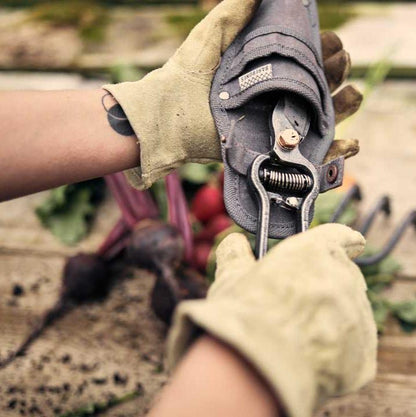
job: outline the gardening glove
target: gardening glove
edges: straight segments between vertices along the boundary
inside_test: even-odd
[[[221,160],[220,144],[209,106],[209,97],[212,80],[222,55],[237,35],[250,20],[261,0],[224,0],[207,15],[192,31],[186,40],[173,56],[162,68],[152,72],[138,82],[109,85],[102,87],[110,92],[122,107],[139,140],[141,157],[139,168],[129,172],[129,179],[138,188],[149,188],[152,183],[186,162],[206,163]]]
[[[363,252],[365,239],[358,233],[345,226],[332,224],[317,227],[303,234],[295,235],[276,246],[260,261],[255,261],[248,240],[241,234],[232,234],[221,243],[217,251],[217,269],[216,280],[210,289],[206,300],[182,302],[177,309],[168,341],[168,366],[172,369],[186,352],[192,342],[202,330],[216,337],[236,350],[253,366],[269,385],[290,417],[310,417],[315,409],[330,397],[349,393],[358,389],[374,378],[376,370],[377,331],[369,302],[366,295],[366,284],[360,270],[351,260]]]
[[[161,68],[152,72],[139,81],[104,86],[121,105],[138,138],[140,146],[140,166],[136,169],[128,171],[130,182],[137,188],[148,188],[157,180],[187,162],[207,163],[222,160],[218,135],[210,109],[209,98],[211,84],[222,55],[237,35],[250,20],[261,0],[222,0],[192,31],[184,43],[167,63]],[[342,43],[336,35],[330,32],[322,35],[326,74],[332,90],[338,89],[349,73],[350,63],[349,55],[343,50]],[[362,96],[352,87],[348,87],[334,96],[337,122],[341,121],[358,110]],[[331,159],[342,155],[351,156],[358,152],[358,141],[340,142],[331,147]]]
[[[337,35],[333,32],[324,32],[321,36],[322,49],[325,73],[329,87],[331,92],[336,92],[333,96],[333,102],[335,113],[335,123],[339,124],[357,112],[362,102],[363,98],[362,94],[352,85],[348,85],[340,89],[340,88],[351,72],[351,62],[349,54],[343,48],[343,44]],[[355,156],[359,151],[359,142],[355,139],[349,139],[345,140],[335,140],[332,145],[327,154],[324,163],[329,162],[341,156],[348,158]]]

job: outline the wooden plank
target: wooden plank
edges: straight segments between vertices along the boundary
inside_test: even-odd
[[[93,251],[97,248],[119,217],[119,212],[112,198],[108,196],[100,207],[91,232],[88,237],[75,247],[69,247],[64,245],[48,231],[43,228],[34,212],[35,207],[43,201],[48,193],[39,193],[34,195],[6,202],[0,204],[0,254],[4,253],[11,254],[30,254],[42,257],[47,256],[66,256],[81,251]]]
[[[143,393],[136,404],[136,413],[144,409],[166,379],[162,371],[165,328],[151,313],[148,300],[154,277],[143,272],[126,271],[119,275],[110,296],[106,300],[78,307],[51,326],[30,348],[25,356],[17,359],[6,368],[0,371],[0,415],[6,417],[16,416],[22,413],[46,416],[53,416],[93,404],[106,402],[113,397],[119,397],[139,389]],[[56,301],[59,288],[59,277],[63,259],[40,260],[35,257],[27,258],[23,256],[2,256],[0,260],[1,265],[7,265],[0,272],[0,292],[10,294],[10,287],[16,276],[26,279],[24,296],[18,297],[17,304],[10,303],[11,296],[1,297],[1,313],[0,345],[3,351],[15,349],[44,311]],[[47,283],[41,285],[35,293],[28,290],[39,275],[51,277]],[[16,271],[9,282],[7,274],[12,271]]]
[[[105,401],[112,396],[120,397],[136,389],[139,383],[144,395],[101,414],[106,417],[131,417],[144,414],[150,403],[168,378],[161,368],[165,331],[164,327],[151,313],[148,300],[154,277],[142,272],[131,273],[125,270],[106,301],[79,307],[51,327],[29,350],[26,356],[19,359],[7,369],[0,371],[0,416],[14,417],[36,406],[45,417],[53,416],[60,412],[76,410],[83,406]],[[81,248],[66,248],[41,227],[33,213],[33,207],[42,196],[38,195],[0,205],[0,355],[4,356],[8,350],[15,348],[31,328],[33,324],[56,300],[59,292],[60,276],[65,256]],[[316,417],[399,417],[416,415],[416,404],[414,397],[416,386],[416,334],[405,335],[396,323],[390,322],[386,334],[380,338],[378,375],[376,381],[358,393],[331,401],[317,413]],[[92,251],[119,215],[111,200],[101,210],[91,236],[80,247]],[[397,301],[412,298],[416,293],[416,281],[399,280],[385,295]],[[24,295],[17,297],[11,295],[15,284],[23,286]],[[115,383],[116,374],[127,381]]]
[[[416,384],[415,377],[411,378],[400,375],[382,375],[384,376],[378,377],[376,381],[358,393],[346,396],[332,401],[316,413],[315,417],[414,417],[416,414],[416,395],[415,397]]]

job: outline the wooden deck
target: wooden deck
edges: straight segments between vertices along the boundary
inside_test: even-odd
[[[7,368],[0,371],[0,415],[6,417],[25,415],[56,416],[92,404],[105,402],[112,397],[120,397],[138,390],[142,393],[136,398],[99,415],[118,417],[141,416],[166,379],[162,366],[164,328],[154,317],[149,309],[148,296],[154,277],[141,271],[126,271],[121,273],[117,284],[106,301],[77,308],[52,326],[30,349],[25,357],[19,358]],[[111,201],[107,201],[101,210],[91,236],[76,250],[61,246],[50,234],[40,227],[32,209],[43,196],[36,195],[0,205],[0,355],[4,357],[7,351],[15,348],[40,316],[55,302],[58,295],[61,270],[66,255],[81,250],[93,250],[117,218],[117,210]],[[379,369],[376,381],[358,393],[332,401],[316,414],[320,417],[383,417],[416,416],[416,335],[403,334],[393,322],[380,340]],[[390,290],[392,298],[401,299],[416,293],[416,281],[402,279]],[[12,296],[14,285],[20,285],[24,291],[21,296]]]
[[[104,403],[113,398],[119,398],[134,392],[138,393],[133,406],[129,404],[123,406],[132,407],[130,411],[119,412],[112,409],[110,413],[100,415],[124,416],[143,415],[147,406],[166,378],[162,371],[162,357],[165,328],[153,315],[148,307],[148,294],[152,286],[154,277],[142,271],[129,271],[119,272],[117,282],[110,295],[104,302],[87,305],[75,309],[48,329],[31,347],[26,356],[19,358],[7,368],[0,371],[0,415],[5,417],[14,416],[55,416],[97,403]],[[15,349],[43,313],[55,303],[59,292],[61,271],[66,255],[83,250],[94,250],[114,223],[119,213],[110,200],[102,208],[91,236],[78,248],[71,250],[59,244],[50,234],[40,227],[32,209],[43,196],[37,195],[6,203],[0,205],[0,355],[4,358],[7,352]],[[23,288],[23,294],[19,296],[12,295],[15,284]]]

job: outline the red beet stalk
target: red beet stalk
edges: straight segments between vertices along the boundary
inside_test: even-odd
[[[120,242],[124,242],[125,239],[130,235],[131,229],[127,225],[124,219],[122,218],[118,220],[118,221],[104,241],[98,249],[97,254],[107,261],[111,260],[119,254],[123,248],[120,246]]]
[[[140,191],[135,189],[129,185],[123,173],[116,173],[105,177],[106,182],[119,207],[123,217],[116,224],[98,250],[98,254],[106,260],[110,260],[117,256],[124,248],[126,244],[131,232],[139,221],[149,218],[158,218],[158,209],[152,197],[148,191]]]
[[[169,210],[169,219],[171,224],[177,227],[183,236],[185,247],[185,260],[189,262],[192,260],[193,252],[193,236],[189,213],[188,205],[183,190],[179,176],[176,172],[174,172],[166,177],[166,188]]]

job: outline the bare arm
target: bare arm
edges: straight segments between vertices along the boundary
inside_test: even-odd
[[[269,389],[245,361],[231,349],[217,340],[208,336],[203,336],[192,346],[175,373],[171,382],[163,391],[160,399],[147,417],[228,417],[232,416],[247,417],[278,417],[282,415],[276,402]]]
[[[0,93],[0,201],[10,199],[65,184],[77,182],[134,167],[139,163],[139,149],[136,138],[126,125],[114,99],[103,90],[89,91],[59,91],[43,92],[29,91]],[[108,109],[115,117],[108,116]]]

